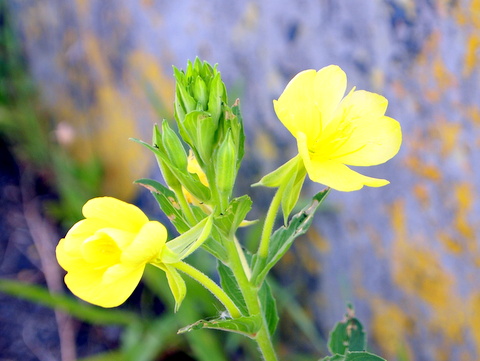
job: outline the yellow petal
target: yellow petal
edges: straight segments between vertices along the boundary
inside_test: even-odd
[[[274,108],[277,115],[280,120],[289,131],[295,136],[298,131],[306,133],[308,132],[314,136],[318,134],[320,130],[320,114],[317,109],[316,100],[313,95],[315,80],[317,76],[317,72],[313,69],[303,71],[297,74],[288,84],[278,100],[274,101]]]
[[[112,265],[116,263],[120,260],[121,252],[115,241],[105,234],[106,233],[98,232],[86,240],[82,245],[82,255],[85,261],[95,265],[95,267],[107,267]]]
[[[88,238],[94,234],[98,230],[105,227],[106,223],[104,221],[96,219],[85,219],[76,223],[67,233],[65,237],[65,248],[66,252],[72,253],[76,252],[80,252],[81,244]]]
[[[96,232],[108,235],[117,245],[121,250],[125,249],[127,247],[132,243],[135,238],[137,234],[125,231],[120,229],[106,227],[108,228],[103,228],[100,230]]]
[[[123,303],[132,293],[137,286],[143,274],[144,267],[138,267],[126,272],[123,268],[115,269],[108,275],[106,283],[103,278],[104,274],[103,271],[97,271],[89,269],[80,270],[73,272],[69,272],[65,277],[65,282],[73,294],[82,299],[90,303],[107,308],[111,307],[115,307]]]
[[[89,219],[95,219],[103,221],[111,226],[110,227],[122,229],[130,232],[137,233],[140,229],[148,220],[147,216],[137,207],[133,205],[111,197],[99,197],[90,200],[85,204],[82,211],[85,217]]]
[[[80,251],[72,253],[66,251],[66,247],[65,247],[68,242],[66,239],[61,239],[59,243],[56,248],[56,257],[59,264],[64,270],[69,271],[75,269],[80,269],[89,267],[88,263],[86,263],[82,256]]]
[[[345,164],[359,166],[364,166],[377,165],[385,162],[397,154],[400,148],[402,140],[402,136],[400,124],[396,120],[384,116],[376,119],[366,118],[361,118],[355,121],[357,127],[354,129],[346,142],[334,152],[330,155],[330,159],[334,159],[339,162]]]
[[[379,187],[389,184],[389,180],[374,178],[366,176],[352,170],[343,164],[331,161],[325,161],[323,162],[312,162],[312,168],[310,169],[309,176],[313,181],[323,184],[333,189],[346,192],[358,190],[364,186]]]
[[[306,137],[304,133],[299,133],[298,139],[298,148],[308,174],[312,181],[323,184],[334,189],[341,191],[352,191],[360,189],[365,185],[373,187],[378,187],[383,186],[389,183],[387,180],[368,177],[360,174],[350,169],[346,166],[338,162],[326,159],[312,159],[309,153],[306,141]]]
[[[335,116],[347,117],[351,119],[368,117],[373,119],[381,117],[385,114],[388,104],[388,100],[384,97],[378,94],[362,90],[355,90],[357,91],[350,92],[342,101],[336,112]]]
[[[131,263],[136,264],[147,263],[159,256],[164,246],[168,236],[166,228],[160,223],[156,221],[150,221],[145,224],[131,244],[123,250],[121,261],[123,263]]]
[[[309,96],[314,98],[316,106],[321,115],[321,119],[312,119],[309,127],[305,129],[304,133],[310,137],[317,134],[316,129],[317,125],[312,123],[320,121],[322,131],[333,120],[333,116],[342,99],[345,94],[347,83],[347,78],[345,72],[339,67],[335,65],[330,65],[319,70],[315,77],[314,86],[314,93]],[[313,125],[315,130],[316,131],[310,134]]]

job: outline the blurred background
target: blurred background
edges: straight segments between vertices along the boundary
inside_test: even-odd
[[[219,314],[220,308],[201,288],[189,283],[190,296],[174,317],[171,294],[154,270],[147,270],[143,283],[126,304],[112,311],[91,307],[69,296],[53,252],[58,241],[81,216],[81,205],[92,196],[108,195],[141,205],[151,218],[163,219],[148,193],[131,184],[135,179],[159,176],[152,155],[127,138],[134,137],[149,141],[153,124],[164,118],[173,119],[174,86],[171,65],[183,68],[197,56],[213,64],[218,63],[232,102],[240,97],[247,136],[247,153],[238,184],[238,194],[248,193],[256,202],[251,219],[265,211],[271,191],[249,186],[296,153],[296,142],[276,118],[271,105],[291,78],[301,70],[338,64],[346,71],[350,87],[377,92],[390,99],[387,114],[401,122],[404,141],[398,156],[386,164],[365,170],[368,175],[390,179],[390,186],[348,193],[332,192],[309,234],[299,239],[275,271],[275,285],[282,321],[275,338],[283,360],[315,360],[327,354],[325,346],[329,331],[343,316],[347,302],[352,302],[368,331],[371,348],[390,361],[480,360],[480,225],[478,195],[480,187],[480,0],[265,0],[254,1],[186,0],[0,0],[0,342],[0,361],[11,360],[253,360],[257,354],[248,341],[209,330],[178,336],[175,330],[202,317]],[[320,190],[319,184],[309,184],[302,196],[307,199]],[[254,227],[243,234],[247,248],[258,232]],[[202,254],[192,261],[207,271],[207,262]],[[68,312],[52,311],[53,304]]]

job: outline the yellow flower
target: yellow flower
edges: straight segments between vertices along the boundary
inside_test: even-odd
[[[365,186],[378,187],[388,184],[387,180],[368,177],[355,172],[347,166],[368,166],[381,164],[393,157],[399,150],[402,138],[399,122],[384,115],[388,104],[385,98],[377,94],[353,89],[344,98],[347,82],[346,75],[340,67],[331,65],[317,71],[311,70],[302,71],[291,80],[278,100],[274,101],[275,112],[280,120],[296,139],[300,157],[311,180],[341,191],[355,191]]]
[[[108,197],[90,199],[84,206],[82,211],[86,219],[80,221],[73,226],[64,238],[60,240],[56,250],[57,259],[62,268],[66,270],[65,282],[68,287],[76,296],[90,303],[104,307],[114,307],[123,303],[132,293],[140,281],[146,264],[161,257],[167,238],[167,230],[161,223],[154,221],[149,221],[146,215],[137,207],[114,198]]]

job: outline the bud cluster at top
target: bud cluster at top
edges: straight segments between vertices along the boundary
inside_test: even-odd
[[[244,135],[242,121],[237,101],[232,107],[228,107],[228,96],[219,71],[206,62],[202,62],[198,58],[193,62],[188,62],[185,72],[174,67],[174,75],[176,80],[175,99],[175,117],[180,137],[170,128],[168,122],[164,121],[160,130],[156,127],[154,133],[154,144],[159,150],[157,157],[165,179],[169,186],[173,187],[180,184],[195,197],[204,203],[225,208],[228,204],[244,151]],[[205,174],[208,181],[208,185],[201,183],[198,175],[187,172],[188,159],[184,143],[191,149],[200,167]]]

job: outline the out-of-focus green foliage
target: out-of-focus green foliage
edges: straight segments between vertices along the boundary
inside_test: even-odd
[[[51,118],[47,110],[41,106],[35,85],[28,71],[26,62],[22,54],[21,45],[15,35],[8,12],[7,3],[0,1],[0,13],[3,23],[0,29],[0,136],[4,138],[11,147],[17,161],[21,166],[21,174],[27,179],[33,181],[39,179],[51,188],[57,199],[48,203],[48,210],[51,216],[66,225],[70,225],[81,218],[81,208],[87,199],[99,194],[100,183],[102,176],[102,167],[96,159],[91,159],[84,163],[77,162],[72,158],[61,144],[62,138],[62,132],[70,132]]]

